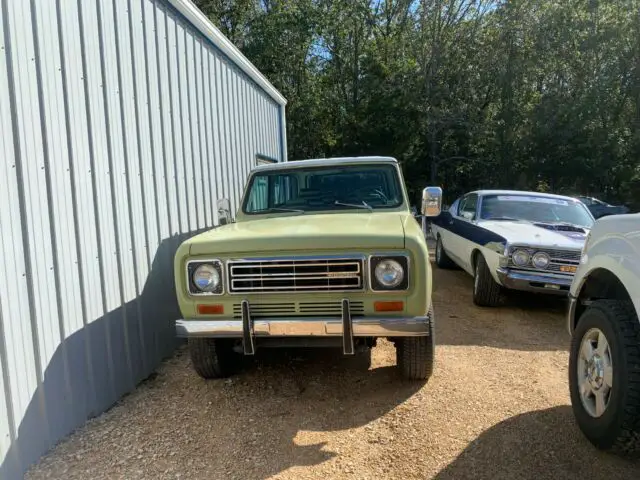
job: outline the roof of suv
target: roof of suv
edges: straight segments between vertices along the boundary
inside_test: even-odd
[[[253,171],[273,170],[306,167],[315,167],[324,166],[328,167],[361,163],[398,164],[396,159],[392,157],[372,156],[362,156],[360,157],[340,157],[302,160],[261,165],[254,168]]]

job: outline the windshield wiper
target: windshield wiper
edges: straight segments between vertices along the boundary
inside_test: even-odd
[[[273,207],[261,210],[253,213],[260,213],[281,212],[288,212],[301,213],[305,213],[305,210],[299,209],[288,208],[278,207]]]
[[[341,202],[337,200],[334,202],[334,206],[335,205],[358,208],[363,209],[368,209],[369,211],[373,211],[373,207],[372,207],[364,201],[363,200],[361,204],[354,204]]]
[[[547,222],[536,222],[539,223],[546,224],[555,226],[557,225],[561,226],[565,226],[579,228],[589,228],[582,225],[576,224],[576,223],[561,221],[551,221]]]
[[[485,220],[495,220],[514,221],[521,221],[521,219],[513,218],[515,217],[503,216],[498,216],[494,217],[490,217]]]

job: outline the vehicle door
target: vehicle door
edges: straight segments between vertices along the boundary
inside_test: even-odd
[[[442,244],[445,251],[454,261],[457,261],[453,249],[455,239],[451,231],[453,227],[453,221],[454,215],[457,211],[460,200],[460,198],[453,203],[449,209],[445,211],[437,218],[432,221],[432,225],[436,227],[435,231],[432,230],[434,234],[438,234],[441,238]]]
[[[452,224],[450,229],[451,241],[451,253],[455,258],[457,263],[467,272],[472,273],[473,269],[471,265],[471,254],[476,245],[475,239],[477,235],[478,226],[476,225],[477,217],[479,196],[475,193],[471,193],[462,197],[456,211],[452,212]]]

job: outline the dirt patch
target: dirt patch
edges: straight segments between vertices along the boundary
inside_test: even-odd
[[[108,412],[94,420],[57,446],[28,473],[28,479],[58,478],[73,479],[134,478],[245,479],[389,478],[486,479],[637,479],[640,465],[595,450],[580,433],[571,414],[567,385],[568,335],[564,323],[564,301],[521,295],[511,297],[508,305],[497,309],[479,309],[471,301],[471,278],[461,271],[443,271],[434,266],[437,352],[435,374],[426,386],[398,379],[393,345],[383,341],[374,350],[371,370],[363,370],[355,359],[346,360],[327,351],[275,351],[257,359],[256,365],[229,380],[203,381],[194,372],[184,349],[162,365],[156,376]]]

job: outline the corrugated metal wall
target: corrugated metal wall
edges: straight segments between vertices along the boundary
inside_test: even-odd
[[[188,237],[217,224],[216,198],[228,197],[237,208],[246,176],[259,154],[284,161],[284,106],[219,50],[211,37],[196,29],[177,8],[186,1],[118,0],[0,0],[0,330],[0,479],[16,478],[59,438],[109,406],[149,374],[175,346],[174,319],[179,316],[173,289],[172,259],[177,246]]]

